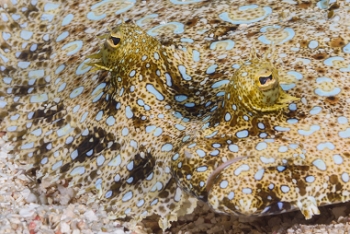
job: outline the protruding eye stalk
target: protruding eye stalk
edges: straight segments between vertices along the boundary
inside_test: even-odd
[[[110,38],[113,42],[113,43],[115,46],[119,44],[120,42],[120,38],[115,37],[111,36]]]
[[[265,91],[273,88],[276,87],[277,83],[278,83],[276,79],[274,78],[272,74],[271,74],[267,76],[260,76],[259,79],[259,89],[263,91]]]
[[[116,48],[119,44],[121,40],[121,38],[117,37],[115,37],[111,35],[106,41],[106,45],[112,48]]]
[[[265,85],[265,84],[273,79],[272,74],[270,76],[264,77],[259,77],[259,80],[261,85]]]

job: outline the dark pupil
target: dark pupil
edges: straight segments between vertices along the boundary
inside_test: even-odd
[[[114,45],[116,45],[120,42],[120,38],[112,37],[111,38],[112,40]]]
[[[267,77],[259,77],[259,80],[262,85],[267,84],[265,83],[269,80],[272,80],[272,75],[271,75]]]

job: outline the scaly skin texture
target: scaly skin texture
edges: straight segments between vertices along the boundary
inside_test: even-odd
[[[97,197],[105,201],[106,207],[118,218],[129,216],[136,222],[152,214],[160,215],[160,226],[164,229],[180,216],[192,212],[196,205],[197,198],[208,202],[215,211],[239,215],[266,215],[300,209],[307,219],[319,213],[318,206],[349,201],[350,116],[349,95],[350,50],[349,5],[342,0],[333,4],[300,2],[293,4],[276,2],[269,5],[264,1],[245,2],[229,1],[212,2],[194,1],[147,1],[146,3],[116,0],[84,3],[60,1],[49,3],[42,1],[32,3],[7,1],[1,5],[0,96],[0,130],[7,132],[6,138],[14,144],[13,153],[18,154],[21,161],[31,164],[34,177],[45,186],[54,186],[59,179],[68,179],[71,186],[80,186],[80,194],[93,188]]]

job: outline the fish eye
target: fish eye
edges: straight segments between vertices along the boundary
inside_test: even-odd
[[[259,77],[259,80],[261,85],[265,85],[267,82],[272,80],[273,79],[272,74],[266,77]]]
[[[113,43],[115,46],[119,44],[120,42],[120,38],[111,36],[110,39]]]

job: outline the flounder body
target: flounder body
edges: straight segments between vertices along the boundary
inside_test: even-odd
[[[350,114],[349,101],[350,43],[347,16],[348,7],[343,1],[329,6],[323,2],[309,5],[304,4],[275,3],[268,7],[264,1],[257,1],[253,4],[224,1],[217,3],[197,1],[169,1],[163,5],[150,1],[145,5],[131,1],[78,2],[5,3],[1,9],[2,21],[0,99],[1,130],[7,131],[6,138],[14,144],[14,153],[19,154],[21,161],[33,164],[32,171],[41,183],[51,186],[61,179],[70,180],[70,186],[80,186],[80,193],[93,189],[117,218],[128,216],[136,221],[153,214],[161,216],[160,225],[164,230],[178,217],[193,211],[197,198],[208,202],[215,211],[231,214],[260,216],[300,209],[307,219],[319,213],[318,206],[349,201]],[[127,18],[136,22],[126,22]],[[281,9],[290,9],[289,13]]]

